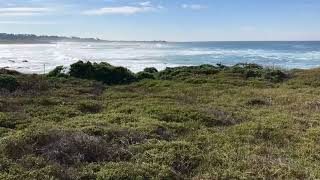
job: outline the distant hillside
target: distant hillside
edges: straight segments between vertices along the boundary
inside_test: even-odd
[[[0,43],[49,43],[61,41],[82,42],[90,42],[105,41],[97,38],[84,38],[74,37],[54,36],[49,36],[45,35],[39,36],[31,34],[14,34],[0,33]]]

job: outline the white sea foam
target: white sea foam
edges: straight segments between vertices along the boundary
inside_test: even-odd
[[[174,43],[154,43],[132,42],[86,43],[75,43],[65,42],[54,44],[40,44],[0,45],[0,67],[6,67],[27,73],[43,73],[45,64],[47,72],[60,64],[67,66],[81,59],[97,62],[108,62],[117,66],[124,66],[135,72],[141,71],[146,67],[155,67],[161,70],[167,67],[171,67],[185,65],[195,65],[207,63],[212,64],[221,62],[225,64],[233,64],[241,62],[252,62],[267,65],[275,65],[287,68],[309,68],[318,66],[320,63],[320,48],[313,50],[296,51],[291,49],[287,50],[256,48],[255,49],[243,47],[239,48],[223,48],[216,45],[212,47],[210,46],[202,46]],[[294,45],[294,48],[305,49],[309,49],[306,45]]]

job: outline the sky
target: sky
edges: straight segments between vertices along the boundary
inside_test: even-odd
[[[277,40],[320,40],[320,0],[0,0],[0,32],[9,33],[27,33],[41,35],[54,35],[88,37],[99,38],[109,40],[155,40],[178,41],[255,41],[264,40],[268,41]]]

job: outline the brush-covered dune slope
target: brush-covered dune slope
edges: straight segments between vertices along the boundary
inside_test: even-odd
[[[106,63],[94,64],[87,62],[79,62],[72,65],[68,73],[64,73],[64,67],[58,67],[47,75],[28,75],[2,69],[0,75],[0,179],[157,179],[320,179],[320,69],[286,71],[266,68],[253,64],[240,64],[230,67],[219,64],[215,66],[207,65],[191,67],[168,68],[159,72],[153,68],[146,69],[142,72],[135,74],[122,67],[114,67]]]

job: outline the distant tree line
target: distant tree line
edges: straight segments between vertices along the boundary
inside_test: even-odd
[[[0,43],[1,41],[6,42],[46,42],[65,41],[70,41],[83,42],[94,41],[103,41],[97,38],[84,38],[74,37],[56,36],[51,36],[45,35],[39,36],[32,34],[14,34],[0,33]]]

